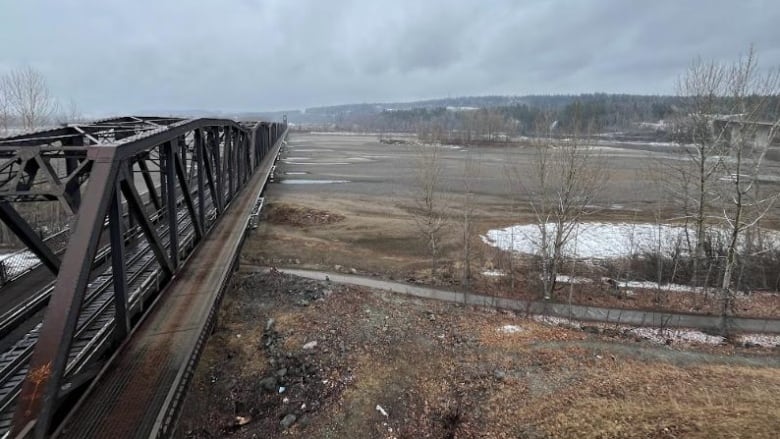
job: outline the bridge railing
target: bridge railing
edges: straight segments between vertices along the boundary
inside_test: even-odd
[[[286,123],[240,123],[230,120],[127,117],[59,128],[0,140],[0,217],[40,262],[57,275],[42,325],[36,329],[34,348],[14,364],[22,365],[14,372],[24,378],[13,397],[11,435],[46,436],[63,402],[88,384],[104,358],[126,338],[140,317],[224,212],[277,142],[286,134]],[[76,219],[63,253],[38,236],[13,205],[25,201],[59,202],[74,213]],[[110,266],[96,272],[95,258],[101,245],[110,245]],[[100,345],[84,338],[102,336]],[[140,197],[145,189],[148,202]]]

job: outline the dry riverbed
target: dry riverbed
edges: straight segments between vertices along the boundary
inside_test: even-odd
[[[655,332],[650,336],[597,324],[579,328],[557,320],[542,322],[508,313],[425,300],[282,275],[238,272],[224,300],[217,326],[200,361],[176,432],[179,438],[251,437],[348,438],[517,438],[590,437],[594,438],[775,437],[780,428],[780,354],[775,347],[742,348],[740,343],[701,344]],[[243,264],[335,271],[454,289],[461,289],[462,215],[457,211],[463,148],[443,152],[445,174],[452,189],[447,201],[453,206],[441,248],[438,273],[432,278],[428,253],[412,217],[411,152],[403,145],[382,145],[374,137],[293,133],[277,170],[277,182],[267,189],[264,219],[246,240],[241,258]],[[480,236],[491,230],[531,221],[529,213],[508,197],[504,177],[506,152],[499,147],[479,150],[484,172],[475,188],[472,249],[474,292],[520,298],[538,298],[538,279],[534,279],[527,261],[484,243]],[[702,313],[717,312],[711,296],[679,289],[659,297],[658,292],[635,284],[617,294],[595,274],[591,283],[563,284],[555,299],[586,304],[632,308],[655,308]],[[613,208],[592,221],[631,222],[650,214],[654,201],[642,176],[648,160],[644,153],[619,151],[608,199],[595,201]],[[780,298],[770,293],[739,297],[736,310],[743,315],[780,316]],[[299,178],[309,183],[283,184]]]

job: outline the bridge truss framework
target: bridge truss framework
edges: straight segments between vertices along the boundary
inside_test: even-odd
[[[2,357],[0,379],[5,393],[0,392],[0,426],[13,436],[33,434],[45,438],[64,410],[91,381],[129,334],[191,253],[205,237],[275,144],[286,134],[286,123],[240,123],[230,120],[145,117],[119,117],[86,124],[77,124],[0,139],[0,219],[56,278],[41,306],[47,304],[42,322],[28,332]],[[56,249],[17,208],[27,202],[58,203],[71,217],[65,244]]]

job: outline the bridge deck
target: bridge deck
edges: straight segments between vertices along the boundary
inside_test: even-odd
[[[182,269],[146,319],[103,374],[93,385],[91,391],[71,414],[61,429],[60,437],[84,438],[89,437],[109,437],[114,439],[155,437],[171,427],[173,417],[209,329],[222,292],[237,259],[250,213],[267,180],[281,143],[277,142],[246,188],[234,199],[225,215],[215,226]]]

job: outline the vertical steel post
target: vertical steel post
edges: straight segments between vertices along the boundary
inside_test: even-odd
[[[205,188],[204,180],[204,176],[203,141],[203,132],[200,128],[195,130],[194,139],[195,144],[194,146],[195,162],[194,166],[197,180],[198,202],[198,215],[204,230],[208,229],[205,216],[205,196],[204,192]]]
[[[217,186],[217,197],[219,202],[218,207],[220,214],[224,211],[226,202],[224,194],[225,193],[224,186],[224,174],[221,161],[222,142],[220,142],[219,129],[214,127],[212,137],[214,140],[212,144],[212,152],[214,160],[214,169],[216,174]]]
[[[178,268],[179,260],[179,242],[178,229],[177,206],[175,166],[175,153],[177,142],[174,140],[166,142],[163,146],[165,167],[163,172],[167,196],[166,205],[168,225],[169,245],[169,256],[174,269]]]
[[[114,294],[115,316],[115,333],[117,340],[123,340],[129,332],[130,328],[130,323],[127,308],[129,298],[128,295],[127,278],[125,266],[124,235],[120,196],[121,190],[118,183],[115,184],[109,207],[109,228],[111,251],[112,273]]]
[[[233,165],[233,155],[232,151],[233,147],[232,131],[232,127],[226,126],[225,131],[225,150],[223,158],[224,162],[224,172],[228,181],[228,199],[232,199],[234,194],[233,187],[234,172]]]

